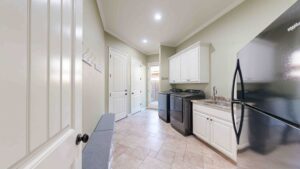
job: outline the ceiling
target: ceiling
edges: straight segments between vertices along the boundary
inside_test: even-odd
[[[169,46],[176,46],[220,17],[231,10],[242,2],[244,0],[97,0],[101,16],[105,31],[113,35],[140,51],[148,55],[153,54],[158,54],[159,46],[161,44]],[[160,21],[153,20],[156,13],[160,13],[162,17]],[[143,39],[147,39],[149,43],[142,43]]]

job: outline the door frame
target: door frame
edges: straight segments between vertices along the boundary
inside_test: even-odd
[[[130,61],[129,57],[127,53],[113,47],[110,47],[109,45],[108,50],[108,75],[107,73],[108,81],[108,96],[107,94],[108,102],[108,112],[110,112],[110,106],[109,106],[111,101],[110,99],[111,83],[112,83],[109,77],[110,75],[111,67],[110,56],[112,51],[119,53],[125,57],[126,58],[127,66],[127,73],[126,71],[127,80],[126,84],[128,92],[127,97],[127,104],[126,115],[125,119],[127,117],[130,111],[130,103],[131,105],[130,97],[129,97],[131,92],[130,85],[130,73],[129,75],[130,69]]]
[[[147,94],[147,98],[146,103],[148,108],[150,107],[151,93],[151,78],[150,80],[151,76],[151,72],[150,71],[152,66],[157,66],[161,67],[160,66],[159,62],[151,62],[147,64],[147,87],[146,85],[147,91],[146,90]]]

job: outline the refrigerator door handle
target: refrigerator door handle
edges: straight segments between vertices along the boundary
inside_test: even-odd
[[[232,102],[231,105],[231,109],[232,119],[234,130],[236,137],[237,144],[239,144],[240,140],[240,138],[242,131],[243,124],[244,118],[244,105],[242,103],[234,102]],[[237,128],[235,116],[234,105],[236,103],[237,105],[237,103],[241,105],[241,117],[240,122],[238,127],[240,128]]]
[[[244,85],[242,73],[241,71],[239,59],[237,60],[237,64],[234,74],[232,86],[231,96],[231,100],[234,102],[241,102],[239,101],[243,102],[244,100]],[[239,75],[241,83],[241,90],[242,90],[241,94],[241,98],[238,100],[237,101],[234,97],[235,90],[235,86],[237,74]]]
[[[234,75],[232,86],[231,100],[231,111],[233,124],[234,130],[236,136],[237,142],[237,144],[239,144],[240,138],[241,135],[244,118],[244,104],[242,103],[244,100],[244,86],[242,74],[240,67],[239,58],[237,61],[237,65],[235,70]],[[235,86],[237,74],[239,75],[241,83],[241,88],[242,90],[241,97],[240,101],[235,99],[234,100]],[[237,128],[236,123],[234,108],[234,104],[240,104],[241,106],[241,117],[239,125],[239,128]]]

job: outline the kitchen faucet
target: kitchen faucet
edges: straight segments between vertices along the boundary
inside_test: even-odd
[[[217,93],[217,90],[215,86],[213,86],[213,101],[216,102],[217,101],[216,97]]]

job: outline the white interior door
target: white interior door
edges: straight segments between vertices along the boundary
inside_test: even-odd
[[[141,70],[141,109],[142,111],[146,109],[146,101],[147,97],[146,92],[147,92],[146,85],[147,78],[146,73],[147,75],[147,70],[146,66],[142,65]]]
[[[75,142],[77,134],[81,132],[81,93],[82,65],[81,61],[82,27],[82,0],[0,0],[0,18],[1,22],[0,31],[0,79],[1,83],[0,88],[0,134],[0,153],[1,151],[0,166],[1,169],[27,168],[42,169],[81,169],[81,145],[77,146]]]
[[[131,113],[136,113],[140,111],[141,111],[142,101],[142,86],[141,88],[142,82],[142,64],[137,61],[138,60],[132,59],[131,64]]]
[[[110,113],[114,113],[116,117],[117,118],[114,119],[119,120],[126,117],[127,116],[128,100],[128,81],[127,83],[128,75],[128,63],[127,58],[125,55],[118,51],[111,48],[110,47],[109,54],[110,52],[109,61],[109,111]]]

